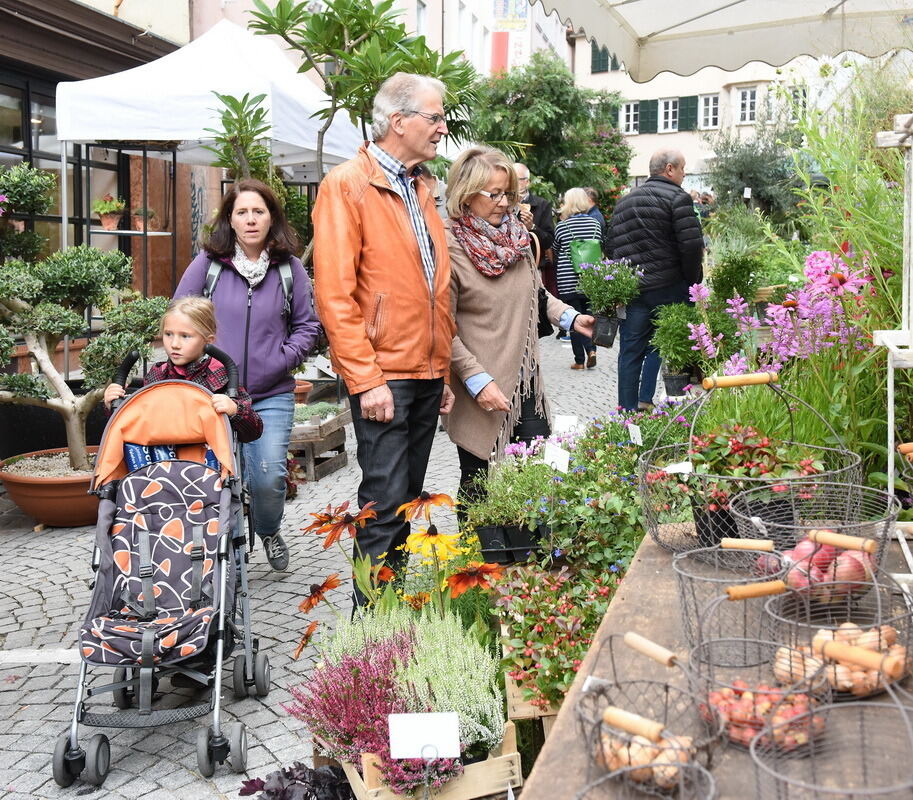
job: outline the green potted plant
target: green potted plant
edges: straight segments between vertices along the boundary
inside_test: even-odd
[[[107,192],[102,198],[95,201],[92,206],[92,211],[99,216],[102,228],[106,230],[116,230],[120,225],[126,204],[122,198],[116,198]]]
[[[600,346],[612,347],[619,325],[618,310],[633,300],[639,294],[639,278],[643,273],[625,259],[614,260],[604,259],[595,263],[584,263],[579,265],[578,280],[579,291],[586,295],[596,320],[593,338],[593,343]]]
[[[69,470],[82,472],[82,476],[65,478],[72,485],[62,513],[55,515],[48,502],[34,495],[37,486],[60,483],[50,478],[38,478],[20,473],[30,462],[23,453],[0,463],[0,477],[12,499],[31,515],[50,524],[88,524],[95,520],[90,502],[72,518],[67,516],[85,496],[91,464],[87,448],[85,424],[89,412],[97,405],[118,364],[131,349],[144,349],[156,332],[167,298],[140,299],[113,305],[114,293],[126,294],[133,275],[130,259],[118,251],[105,252],[85,245],[68,248],[32,263],[11,254],[24,252],[16,242],[7,250],[8,238],[0,240],[0,366],[11,365],[17,346],[27,351],[31,370],[0,375],[0,404],[28,405],[48,409],[63,416],[66,431]],[[0,185],[6,198],[5,211],[47,209],[53,178],[48,182],[42,172],[23,165],[0,173]],[[64,370],[57,349],[65,336],[80,337],[86,334],[86,313],[89,306],[105,311],[105,329],[80,352],[84,378],[82,394],[64,380]]]
[[[698,311],[694,306],[684,303],[662,305],[657,315],[655,331],[651,342],[657,350],[662,361],[662,372],[666,393],[670,396],[682,396],[691,382],[691,372],[697,361],[697,355],[689,326],[698,324],[700,320]]]
[[[718,304],[737,295],[744,298],[754,298],[759,285],[759,275],[764,263],[760,256],[754,252],[732,249],[720,252],[708,275],[707,282]]]
[[[132,214],[134,230],[142,232],[148,229],[151,230],[153,226],[152,220],[156,217],[156,212],[151,208],[143,207],[133,208]]]

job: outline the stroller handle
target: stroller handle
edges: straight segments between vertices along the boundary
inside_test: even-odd
[[[223,350],[211,344],[207,344],[204,348],[204,352],[220,361],[225,367],[228,374],[228,382],[225,394],[231,398],[236,398],[238,394],[238,371],[237,366],[233,359]]]
[[[120,385],[126,389],[131,369],[139,358],[140,354],[138,350],[134,349],[124,358],[117,370],[115,375],[114,382]]]

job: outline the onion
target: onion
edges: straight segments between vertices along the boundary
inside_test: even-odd
[[[832,545],[820,544],[812,555],[811,560],[812,564],[820,569],[825,570],[834,560],[837,557],[838,549]]]

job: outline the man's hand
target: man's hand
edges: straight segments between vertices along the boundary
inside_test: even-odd
[[[448,385],[444,384],[439,411],[442,416],[450,413],[453,407],[455,399],[455,395]]]
[[[592,339],[595,320],[593,316],[581,314],[578,314],[573,323],[573,329],[579,333]]]
[[[392,421],[394,413],[394,405],[392,393],[387,385],[384,384],[366,391],[358,395],[362,417],[367,420],[383,423]]]
[[[503,394],[495,381],[490,381],[478,394],[475,399],[482,409],[489,412],[494,411],[502,411],[506,412],[510,410],[509,402]]]

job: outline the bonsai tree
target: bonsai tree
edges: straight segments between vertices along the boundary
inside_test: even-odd
[[[127,293],[132,279],[131,260],[119,251],[106,252],[84,245],[71,247],[30,263],[29,255],[36,255],[45,242],[30,231],[0,234],[0,366],[10,364],[18,339],[23,343],[32,364],[31,372],[0,375],[0,404],[24,404],[49,408],[64,418],[71,467],[76,470],[91,469],[86,450],[85,420],[98,401],[120,362],[131,349],[146,350],[157,329],[159,319],[167,303],[167,298],[132,299]],[[14,213],[43,213],[50,205],[49,193],[55,178],[23,164],[8,170],[0,172],[0,193],[6,198],[1,207],[6,223]],[[106,310],[104,332],[92,340],[82,353],[85,393],[78,396],[65,380],[61,369],[54,363],[55,350],[64,337],[87,335],[87,314],[90,307]],[[25,236],[28,244],[22,245],[17,236]],[[113,304],[118,295],[127,302]]]

